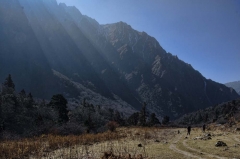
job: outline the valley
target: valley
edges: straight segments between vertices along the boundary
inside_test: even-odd
[[[209,78],[215,75],[219,82],[227,80],[226,74],[233,74],[231,78],[237,77],[232,68],[226,67],[230,65],[239,68],[234,58],[239,49],[229,44],[238,40],[229,40],[230,33],[221,31],[221,39],[214,28],[214,33],[205,32],[208,28],[205,21],[198,19],[202,12],[197,13],[197,18],[188,18],[189,14],[184,12],[183,17],[175,19],[167,18],[169,9],[165,10],[163,15],[156,18],[161,19],[172,19],[167,23],[171,29],[166,40],[171,39],[171,48],[177,52],[168,52],[154,36],[164,35],[162,30],[165,24],[158,25],[156,35],[138,30],[126,22],[116,20],[112,23],[101,24],[96,20],[84,14],[75,6],[69,6],[56,0],[0,0],[0,147],[0,159],[136,159],[170,159],[174,158],[185,159],[217,159],[240,158],[240,82],[220,83]],[[150,16],[138,16],[131,20],[140,19],[144,22],[143,26],[153,27],[150,22],[155,13]],[[189,19],[200,20],[199,24],[204,24],[204,33],[192,26]],[[213,75],[204,76],[200,71],[195,68],[196,64],[204,71],[214,70]],[[181,46],[175,45],[175,36],[185,41],[185,45]],[[182,21],[186,24],[188,33],[182,32],[179,25]],[[191,36],[202,39],[194,44],[188,40]],[[192,59],[194,66],[178,57],[185,54],[185,59]],[[203,45],[216,34],[208,48]],[[145,6],[138,11],[154,11]],[[186,135],[188,126],[192,127],[190,135]],[[148,2],[139,0],[136,6]],[[203,20],[215,22],[207,16]],[[202,130],[202,125],[206,123],[206,132]],[[163,10],[156,9],[156,14]],[[225,39],[224,44],[218,40]],[[179,53],[183,47],[184,51]]]

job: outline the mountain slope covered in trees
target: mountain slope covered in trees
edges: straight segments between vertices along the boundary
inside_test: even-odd
[[[112,132],[118,125],[123,126],[139,125],[142,126],[152,126],[156,124],[161,124],[157,118],[155,113],[152,113],[149,117],[147,116],[146,103],[142,106],[141,111],[137,112],[133,111],[129,108],[127,108],[128,115],[121,113],[123,107],[119,112],[116,107],[115,110],[111,107],[107,106],[93,105],[91,100],[90,102],[84,98],[83,101],[79,102],[66,99],[62,94],[57,94],[53,95],[50,101],[40,100],[35,100],[31,93],[26,93],[24,89],[19,92],[19,93],[15,91],[15,85],[11,75],[8,76],[2,85],[2,89],[0,93],[0,140],[5,138],[24,137],[30,137],[43,134],[59,134],[63,135],[72,134],[80,134],[84,132],[90,133],[91,132],[100,132],[105,131],[108,127]]]
[[[1,82],[9,73],[13,76],[17,85],[16,90],[20,91],[23,88],[32,93],[37,97],[50,99],[53,94],[62,93],[68,98],[75,99],[82,102],[83,97],[100,105],[106,105],[111,103],[110,107],[126,108],[129,107],[133,110],[140,110],[143,102],[146,102],[148,111],[159,116],[179,117],[180,115],[239,97],[235,91],[222,84],[217,83],[204,77],[189,64],[186,63],[171,54],[166,52],[160,45],[157,40],[146,33],[137,31],[127,24],[123,22],[111,24],[101,25],[96,21],[84,15],[74,7],[69,7],[64,4],[59,4],[54,0],[1,0],[0,5],[0,76]]]
[[[175,124],[184,126],[189,125],[201,125],[205,123],[210,124],[216,122],[214,123],[221,124],[229,124],[229,126],[231,126],[237,122],[239,122],[240,120],[240,99],[230,101],[222,103],[214,106],[203,109],[187,114],[184,115],[175,121],[174,122]]]

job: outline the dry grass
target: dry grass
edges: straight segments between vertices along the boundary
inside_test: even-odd
[[[37,137],[29,139],[24,139],[16,141],[2,141],[0,144],[0,158],[22,158],[32,156],[36,156],[34,157],[38,158],[46,156],[49,157],[50,152],[54,151],[55,150],[66,148],[73,148],[77,145],[90,145],[94,143],[112,140],[116,140],[125,136],[120,136],[119,133],[109,132],[104,132],[106,133],[92,134],[86,134],[78,136],[71,135],[67,136],[49,135],[42,135],[41,137]]]
[[[234,139],[236,136],[236,134],[231,132],[221,132],[219,131],[215,132],[209,131],[210,134],[212,134],[211,140],[195,140],[191,139],[186,141],[186,144],[190,147],[194,149],[196,149],[202,152],[206,152],[205,153],[223,157],[230,158],[240,158],[240,152],[239,154],[240,147],[240,143]],[[214,145],[218,142],[216,141],[222,141],[226,143],[228,145],[225,147],[217,147]],[[199,136],[199,132],[198,134],[194,134],[192,135]],[[188,151],[190,151],[189,148]],[[194,153],[196,153],[195,151]]]
[[[213,134],[212,140],[194,140],[194,138],[203,134],[200,128],[194,128],[191,133],[191,136],[187,139],[185,139],[186,133],[186,129],[156,128],[139,128],[119,128],[114,132],[108,132],[97,134],[85,134],[78,136],[67,136],[45,135],[30,139],[24,139],[17,141],[4,141],[0,143],[0,158],[41,158],[46,159],[53,158],[90,159],[98,159],[102,157],[102,159],[139,159],[178,158],[190,158],[189,154],[200,157],[209,158],[216,158],[216,156],[230,158],[240,158],[239,150],[240,148],[240,137],[239,133],[230,131],[228,132],[223,132],[223,130],[215,129],[209,130],[209,133]],[[228,147],[215,147],[215,143],[219,140],[225,141]],[[176,145],[176,150],[170,148],[172,144]],[[181,134],[176,133],[180,129]],[[215,154],[215,157],[210,156]]]
[[[143,158],[174,158],[174,156],[178,156],[184,158],[183,155],[170,151],[169,148],[170,143],[174,140],[174,138],[177,134],[177,130],[173,129],[146,128],[145,128],[121,128],[116,131],[121,135],[119,136],[125,135],[125,138],[120,138],[103,142],[96,143],[92,145],[83,146],[79,145],[71,152],[71,157],[69,155],[70,153],[70,149],[59,149],[55,151],[48,155],[50,156],[68,158],[75,156],[73,158],[89,157],[90,158],[98,158],[107,152],[111,152],[116,157],[126,159],[124,158],[129,158],[129,154],[131,155],[131,159],[139,158],[140,155]]]

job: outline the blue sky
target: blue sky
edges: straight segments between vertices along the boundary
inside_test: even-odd
[[[133,28],[139,31],[144,31],[157,39],[160,44],[166,51],[178,56],[181,59],[187,63],[189,63],[205,77],[221,83],[223,83],[240,80],[240,0],[56,0],[59,2],[63,2],[71,6],[75,6],[79,9],[81,13],[95,19],[101,24],[113,23],[121,21],[128,23]]]

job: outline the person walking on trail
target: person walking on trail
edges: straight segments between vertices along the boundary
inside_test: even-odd
[[[204,124],[203,124],[202,129],[205,134],[206,125]]]
[[[188,133],[187,131],[187,135],[190,135],[191,130],[191,126],[188,126],[187,129]]]

